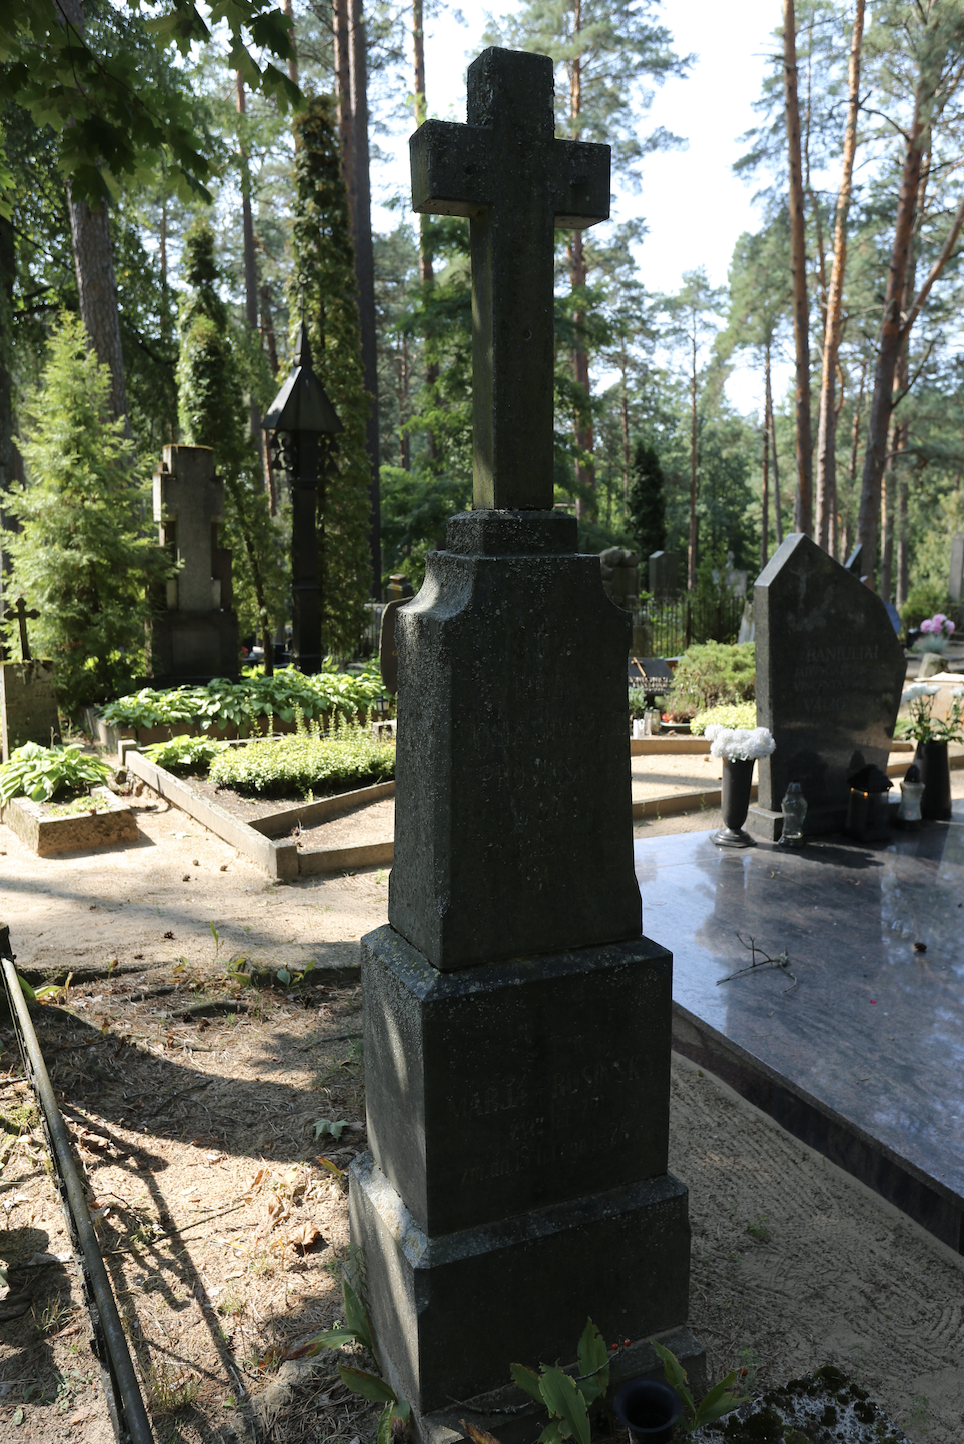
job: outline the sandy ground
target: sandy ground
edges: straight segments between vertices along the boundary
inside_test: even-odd
[[[361,1126],[315,1136],[319,1122],[364,1124],[356,988],[344,972],[356,962],[358,937],[387,919],[386,870],[276,884],[186,816],[145,798],[137,811],[141,842],[97,853],[38,860],[0,825],[0,919],[9,923],[20,965],[75,970],[68,998],[40,1013],[39,1033],[99,1211],[101,1235],[159,1441],[216,1441],[255,1438],[286,1444],[367,1438],[373,1425],[337,1380],[329,1359],[285,1363],[283,1358],[340,1313],[336,1270],[347,1246],[345,1195],[337,1172],[365,1141]],[[858,1377],[916,1444],[962,1444],[964,1429],[964,1261],[687,1060],[673,1059],[671,1169],[689,1185],[694,1245],[690,1326],[707,1347],[713,1374],[743,1364],[760,1388],[832,1361]],[[2,1037],[0,1203],[6,1217],[0,1255],[15,1267],[7,1300],[0,1299],[0,1441],[77,1439],[97,1444],[111,1437],[70,1260],[28,1265],[37,1254],[68,1251],[34,1116],[7,1035]],[[330,968],[328,985],[300,992],[244,987],[226,965],[239,956],[258,969]],[[718,826],[718,815],[708,812],[637,824],[639,837]],[[964,773],[955,773],[955,796],[964,795]]]

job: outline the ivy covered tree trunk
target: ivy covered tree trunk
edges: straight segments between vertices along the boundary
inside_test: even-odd
[[[324,576],[320,578],[324,600],[323,635],[329,652],[343,657],[355,654],[361,636],[364,604],[370,590],[371,562],[369,549],[371,478],[366,442],[366,425],[370,406],[362,368],[359,318],[350,217],[341,164],[333,103],[326,97],[313,97],[295,120],[295,196],[292,229],[293,273],[304,280],[304,314],[316,372],[344,427],[326,484],[322,524],[324,528]],[[292,316],[300,312],[300,297],[292,296]]]

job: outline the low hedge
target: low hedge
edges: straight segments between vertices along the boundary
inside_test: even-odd
[[[722,704],[734,704],[755,699],[755,649],[753,643],[735,644],[708,642],[689,647],[676,666],[670,704],[674,717],[683,720]]]
[[[757,711],[755,701],[731,704],[723,704],[698,713],[692,719],[690,725],[691,735],[704,736],[707,725],[716,724],[726,728],[752,730],[757,726]]]
[[[225,747],[213,760],[207,777],[219,788],[229,788],[245,795],[276,797],[297,794],[306,799],[391,780],[395,772],[395,747],[393,742],[376,741],[363,727],[345,725],[326,735],[303,732],[276,740],[253,740],[240,747]]]

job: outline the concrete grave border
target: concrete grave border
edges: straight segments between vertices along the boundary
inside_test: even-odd
[[[60,817],[44,816],[44,805],[22,796],[11,799],[0,811],[0,821],[10,828],[27,847],[43,858],[68,851],[94,850],[124,842],[136,842],[139,836],[135,818],[127,801],[116,796],[105,787],[91,788],[90,796],[107,799],[109,805],[107,812],[81,813]]]
[[[394,840],[350,847],[301,850],[289,835],[298,823],[307,827],[340,815],[356,807],[394,795],[395,782],[387,782],[311,802],[296,804],[263,818],[245,822],[202,795],[188,783],[155,764],[138,751],[135,743],[121,743],[121,761],[129,772],[261,867],[269,877],[281,880],[393,863]]]

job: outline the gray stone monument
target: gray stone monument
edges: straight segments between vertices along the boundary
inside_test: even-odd
[[[619,606],[628,611],[635,611],[638,606],[638,596],[639,578],[638,557],[636,553],[621,547],[610,547],[599,553],[601,574],[604,593]]]
[[[678,582],[679,554],[674,552],[658,551],[649,555],[649,590],[656,597],[672,596],[676,594]]]
[[[390,882],[389,923],[362,941],[369,1152],[351,1166],[351,1235],[362,1250],[380,1366],[412,1407],[417,1438],[440,1441],[458,1434],[466,1402],[507,1385],[512,1361],[571,1360],[588,1314],[608,1338],[640,1340],[666,1330],[699,1373],[700,1352],[684,1329],[688,1306],[689,1234],[686,1188],[667,1172],[672,959],[665,949],[641,937],[641,904],[633,870],[626,662],[632,618],[603,595],[598,557],[576,555],[576,520],[552,510],[552,333],[553,227],[587,226],[608,214],[609,154],[605,146],[554,139],[551,62],[547,57],[492,48],[468,71],[468,125],[429,120],[412,139],[413,208],[471,217],[475,470],[474,510],[450,520],[445,548],[428,556],[425,586],[396,616],[399,677],[395,863]],[[505,1427],[507,1417],[471,1414],[488,1428]]]
[[[848,778],[868,763],[886,768],[905,675],[906,659],[882,599],[804,534],[788,535],[758,579],[754,591],[757,720],[773,733],[777,750],[759,764],[759,805],[751,809],[746,828],[760,836],[779,837],[782,826],[781,802],[790,781],[799,781],[808,802],[805,832],[826,833],[844,827],[849,797]]]
[[[61,741],[56,690],[56,667],[53,661],[32,658],[26,622],[39,618],[37,609],[27,609],[23,596],[19,596],[15,605],[4,609],[4,619],[18,624],[21,662],[10,660],[0,663],[0,760],[7,762],[12,751],[29,741],[48,747]]]
[[[162,604],[154,610],[151,625],[151,665],[154,679],[170,685],[176,682],[205,681],[215,677],[237,678],[239,650],[237,619],[232,607],[231,552],[218,546],[218,526],[223,520],[223,482],[215,475],[212,449],[204,446],[165,446],[161,465],[153,480],[153,511],[159,527],[159,543],[181,567],[176,578],[168,582]]]
[[[950,599],[955,602],[964,601],[964,532],[956,532],[951,539],[948,590]]]

